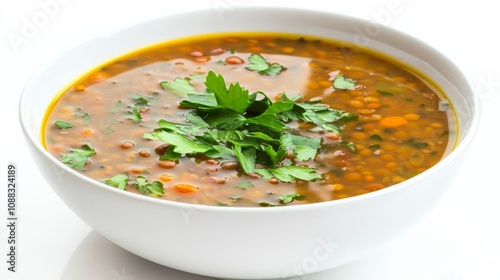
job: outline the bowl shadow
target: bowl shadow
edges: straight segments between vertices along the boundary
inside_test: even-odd
[[[60,280],[147,280],[202,280],[217,279],[204,276],[192,274],[166,267],[144,259],[127,251],[111,242],[95,231],[91,231],[77,247],[65,266],[61,275]],[[337,279],[348,280],[371,279],[403,279],[420,271],[431,271],[443,265],[443,257],[440,249],[450,249],[441,247],[435,239],[420,240],[417,244],[409,245],[416,242],[408,242],[415,236],[405,236],[399,240],[394,242],[399,245],[395,246],[389,245],[370,255],[345,265],[328,270],[298,277],[293,277],[288,279],[327,280],[333,280]],[[421,255],[432,251],[439,255],[416,264],[413,259],[412,255]],[[393,266],[397,264],[398,270]],[[192,265],[196,265],[195,260]]]
[[[91,231],[82,241],[78,246],[66,264],[61,275],[60,280],[86,280],[90,279],[97,280],[161,280],[166,280],[170,279],[181,280],[206,280],[211,278],[187,273],[160,265],[142,258],[127,251],[111,242],[95,231]]]

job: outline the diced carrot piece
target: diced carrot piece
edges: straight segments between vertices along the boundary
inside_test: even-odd
[[[396,127],[401,126],[407,123],[407,121],[404,117],[398,116],[389,116],[380,120],[380,125],[387,128],[392,128]]]
[[[83,131],[82,129],[82,134],[86,136],[90,136],[94,134],[93,130],[89,129],[84,129]]]
[[[182,193],[191,193],[197,191],[198,188],[194,186],[187,184],[177,184],[173,187],[178,191]]]
[[[379,183],[370,183],[365,186],[365,190],[366,189],[370,191],[374,191],[379,190],[385,188],[385,186],[383,184]]]
[[[161,174],[159,178],[160,178],[161,181],[168,182],[172,181],[174,178],[174,176],[167,174]]]

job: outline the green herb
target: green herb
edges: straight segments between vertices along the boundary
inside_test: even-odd
[[[289,194],[281,196],[279,198],[280,203],[284,204],[288,204],[294,201],[295,200],[301,200],[305,199],[305,196],[300,194],[292,193],[293,194]]]
[[[192,86],[190,82],[187,78],[175,78],[174,81],[170,82],[164,81],[160,83],[160,84],[163,88],[172,92],[180,96],[184,96],[190,93],[196,92],[194,88]]]
[[[237,113],[241,114],[248,108],[249,104],[249,95],[248,91],[242,88],[239,83],[234,84],[230,84],[229,89],[226,88],[226,84],[224,79],[221,75],[217,75],[212,71],[210,71],[207,76],[205,84],[208,90],[214,93],[217,103],[220,107],[232,110]]]
[[[281,141],[287,150],[292,150],[296,158],[301,161],[305,161],[316,158],[317,149],[318,150],[321,144],[321,138],[311,138],[289,134],[285,134],[281,136]]]
[[[350,151],[355,153],[356,151],[356,149],[353,142],[341,142],[340,145],[342,145],[348,148]]]
[[[210,71],[206,78],[205,85],[207,89],[204,93],[188,93],[180,103],[183,108],[192,109],[186,115],[186,123],[176,123],[160,120],[154,133],[145,133],[142,138],[166,142],[171,146],[160,159],[176,160],[185,156],[203,155],[210,158],[237,160],[243,172],[247,174],[256,172],[265,178],[274,177],[283,182],[293,182],[297,179],[307,181],[313,181],[323,178],[315,169],[292,164],[314,159],[322,142],[320,135],[313,137],[301,136],[291,128],[287,124],[293,121],[315,124],[310,131],[316,132],[331,131],[340,132],[338,122],[347,121],[357,116],[334,109],[318,101],[298,102],[301,98],[298,94],[290,97],[282,93],[280,100],[274,102],[262,92],[255,92],[251,94],[238,83],[227,86],[223,77]],[[287,152],[292,152],[295,156],[293,161],[284,161]],[[245,188],[249,186],[243,185],[238,188]]]
[[[111,113],[115,114],[116,113],[121,111],[124,106],[125,108],[125,104],[122,100],[118,100],[115,104],[112,105],[111,109]]]
[[[245,190],[255,187],[255,185],[250,181],[241,181],[236,184],[236,188],[240,189]]]
[[[426,142],[422,142],[415,139],[410,139],[406,141],[406,143],[415,148],[420,149],[428,148],[429,146],[430,145]]]
[[[381,136],[377,134],[374,134],[369,137],[370,140],[379,141],[383,141],[383,140]]]
[[[281,204],[277,204],[266,202],[260,202],[259,205],[263,207],[273,207],[284,206]]]
[[[381,148],[381,145],[377,144],[372,144],[374,145],[370,145],[367,147],[373,150],[377,150]]]
[[[142,116],[140,112],[141,109],[146,107],[149,106],[148,102],[154,100],[154,98],[150,97],[146,97],[138,95],[132,95],[130,96],[135,102],[135,103],[132,109],[132,112],[130,112],[131,116],[128,118],[132,120],[132,121],[136,123],[141,121],[142,120]]]
[[[72,149],[67,153],[62,153],[61,156],[61,161],[68,166],[76,169],[83,170],[89,158],[90,157],[96,154],[96,153],[93,148],[92,149],[89,145],[85,144],[86,145],[83,145],[81,149],[75,148],[76,149]]]
[[[128,183],[129,178],[128,175],[122,174],[118,174],[108,179],[101,181],[104,183],[110,186],[112,186],[122,190],[126,190],[125,189]]]
[[[354,88],[356,85],[356,81],[355,81],[351,79],[346,79],[342,74],[338,74],[335,78],[333,82],[333,88],[338,89],[354,89]]]
[[[249,70],[258,72],[260,74],[272,76],[276,76],[277,75],[286,69],[286,68],[279,64],[275,63],[270,63],[265,60],[260,54],[254,53],[250,55],[249,59],[250,63],[250,64],[245,68]]]
[[[84,125],[89,125],[92,119],[91,115],[87,113],[86,113],[82,116],[83,122],[84,120]]]
[[[395,95],[391,92],[386,90],[380,89],[376,90],[376,92],[380,93],[382,95],[390,96]]]
[[[135,184],[139,192],[140,192],[145,195],[152,194],[158,196],[163,196],[164,194],[164,189],[163,184],[159,181],[155,181],[152,183],[148,183],[145,177],[141,176],[137,176]]]
[[[226,206],[229,204],[222,202],[218,201],[214,203],[214,206]]]
[[[306,181],[312,181],[317,180],[322,178],[321,174],[316,173],[314,168],[303,167],[299,166],[283,166],[283,167],[263,169],[255,169],[255,172],[267,179],[274,177],[283,182],[294,182],[295,178]]]
[[[105,128],[101,131],[105,134],[110,134],[115,132],[115,130],[114,130],[110,127],[106,127],[108,128]]]
[[[62,129],[67,129],[75,127],[76,126],[68,122],[64,121],[55,121],[54,124],[57,128]]]
[[[130,119],[134,122],[136,123],[141,121],[142,120],[142,116],[139,111],[139,108],[135,106],[134,105],[132,112],[131,111],[131,116],[128,118]]]

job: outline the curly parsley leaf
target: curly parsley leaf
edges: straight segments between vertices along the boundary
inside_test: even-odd
[[[122,174],[118,174],[108,179],[101,181],[104,183],[110,186],[112,186],[122,190],[126,190],[125,189],[128,183],[129,179],[128,175]]]
[[[255,53],[254,53],[250,55],[249,60],[250,64],[246,67],[246,69],[257,72],[260,74],[264,75],[275,76],[277,75],[286,69],[286,68],[279,64],[275,63],[270,63],[265,60],[262,56],[262,55]]]
[[[90,157],[96,154],[96,153],[93,148],[92,149],[89,145],[85,144],[86,145],[83,145],[81,149],[75,148],[77,149],[72,149],[67,153],[62,153],[61,156],[61,161],[68,166],[76,169],[83,170],[87,162]]]
[[[163,196],[164,194],[164,189],[163,184],[159,181],[155,181],[152,183],[147,182],[146,178],[142,176],[138,176],[136,179],[135,185],[139,191],[140,192],[145,195],[151,194],[157,196]]]
[[[356,85],[356,81],[355,81],[351,79],[346,79],[342,74],[338,74],[335,78],[333,82],[333,88],[338,89],[354,89],[354,88]]]

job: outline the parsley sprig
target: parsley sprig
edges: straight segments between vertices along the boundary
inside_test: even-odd
[[[294,121],[316,124],[311,130],[315,132],[340,132],[339,122],[355,118],[355,115],[334,109],[317,101],[298,102],[302,96],[296,95],[289,97],[285,94],[281,95],[279,100],[273,102],[267,95],[259,91],[251,94],[238,83],[231,83],[228,88],[223,77],[210,70],[205,81],[206,91],[202,93],[188,91],[180,104],[183,108],[191,109],[186,115],[186,123],[175,123],[164,120],[158,122],[159,127],[154,132],[142,135],[145,139],[161,141],[171,145],[160,159],[177,160],[186,155],[203,155],[210,158],[215,158],[237,160],[245,174],[256,173],[265,178],[274,177],[283,182],[293,182],[297,179],[308,181],[321,179],[321,175],[313,168],[296,165],[298,163],[314,159],[322,141],[322,137],[313,138],[301,135],[300,131],[292,129],[288,124]],[[294,155],[293,160],[285,160],[285,155],[291,151]]]
[[[341,74],[339,73],[335,78],[332,85],[334,89],[345,89],[343,90],[350,89],[354,89],[356,85],[356,81],[351,79],[346,78]]]
[[[93,148],[86,144],[85,144],[80,148],[75,148],[66,153],[62,153],[61,156],[61,161],[68,166],[76,169],[83,170],[87,162],[90,157],[96,154],[95,150]]]
[[[265,58],[261,55],[257,53],[254,53],[250,55],[249,60],[250,64],[245,68],[252,71],[255,71],[262,75],[276,76],[277,75],[286,69],[285,67],[277,63],[270,63],[264,59]]]

